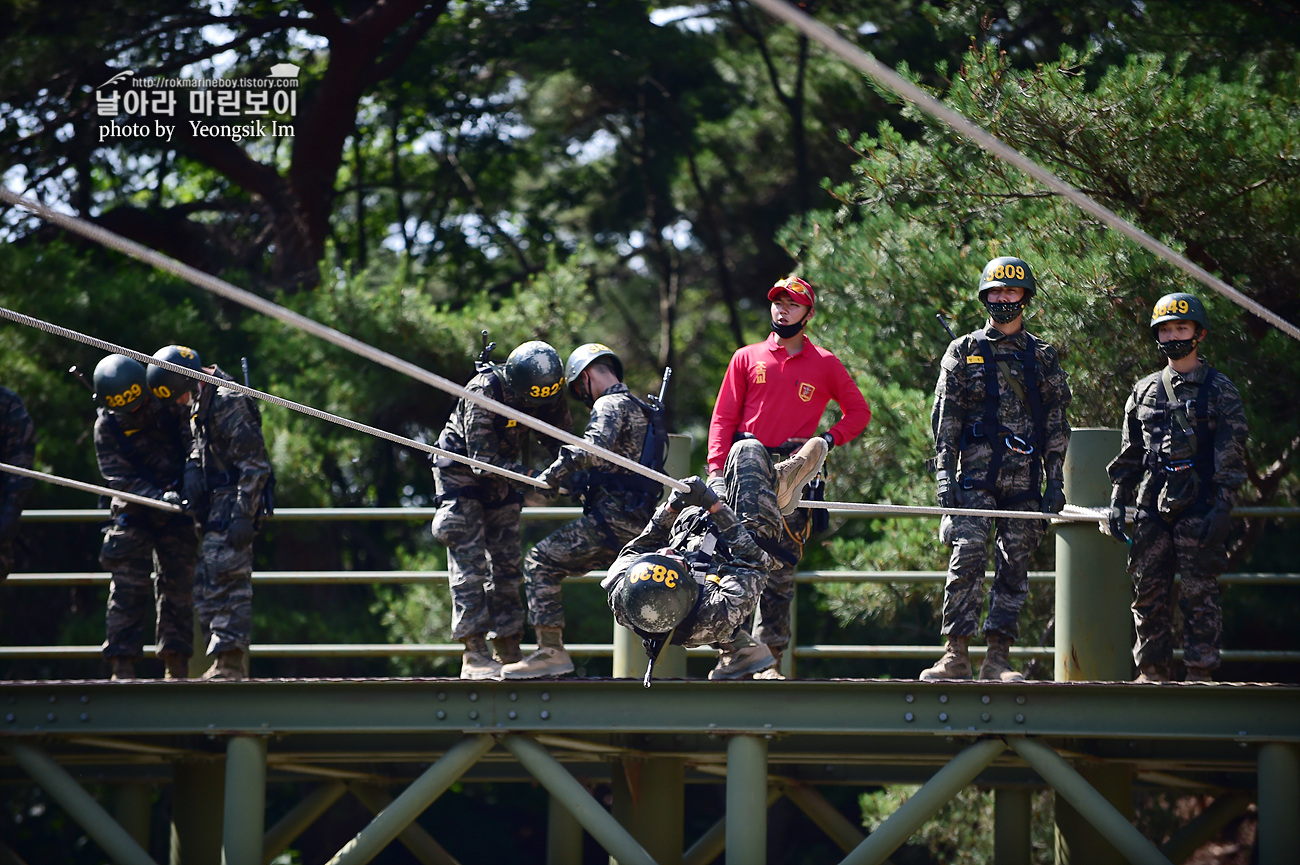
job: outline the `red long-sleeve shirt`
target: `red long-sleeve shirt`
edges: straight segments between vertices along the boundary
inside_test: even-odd
[[[807,438],[814,435],[827,404],[834,399],[842,412],[842,418],[829,429],[836,445],[844,444],[859,435],[870,421],[871,413],[865,398],[840,361],[833,353],[817,346],[805,335],[802,351],[792,356],[778,344],[776,335],[772,333],[765,342],[749,345],[737,350],[730,361],[716,401],[709,429],[707,460],[709,473],[722,473],[735,433],[750,432],[767,447],[778,447],[792,438]]]

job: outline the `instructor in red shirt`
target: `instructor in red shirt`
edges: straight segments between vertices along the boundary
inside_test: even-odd
[[[715,404],[709,430],[707,460],[710,476],[721,474],[732,442],[741,437],[756,437],[778,460],[789,456],[815,435],[829,401],[834,400],[842,413],[840,419],[819,436],[830,446],[842,445],[859,435],[870,421],[871,413],[863,394],[838,358],[831,352],[814,344],[803,331],[816,312],[814,287],[796,276],[778,281],[767,294],[771,305],[771,334],[766,341],[739,348],[730,361]],[[743,678],[765,662],[769,650],[778,662],[790,639],[790,606],[794,590],[794,572],[810,533],[810,515],[808,509],[798,509],[784,517],[786,531],[779,549],[766,550],[781,566],[770,573],[759,607],[756,645],[747,633],[740,632],[732,644],[720,644],[720,657],[710,679]],[[779,678],[775,665],[755,678]]]

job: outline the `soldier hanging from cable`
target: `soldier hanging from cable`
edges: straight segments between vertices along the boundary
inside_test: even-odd
[[[790,458],[774,466],[769,452],[757,439],[742,439],[731,446],[722,474],[706,483],[698,477],[686,478],[687,492],[674,491],[656,510],[639,535],[625,546],[602,583],[617,622],[641,636],[651,663],[644,680],[648,688],[655,661],[666,644],[693,646],[731,640],[752,615],[775,560],[762,548],[782,532],[781,510],[796,500],[808,475],[805,459]]]
[[[1240,395],[1230,380],[1199,357],[1199,346],[1208,334],[1209,319],[1199,299],[1183,292],[1163,296],[1154,306],[1148,328],[1167,362],[1165,368],[1138,381],[1126,402],[1120,453],[1107,468],[1114,488],[1106,528],[1117,540],[1128,541],[1125,523],[1128,508],[1137,503],[1128,566],[1136,590],[1132,606],[1136,635],[1133,654],[1140,682],[1159,682],[1171,679],[1174,573],[1182,575],[1178,601],[1184,620],[1184,663],[1187,681],[1211,681],[1220,661],[1222,622],[1217,579],[1226,566],[1230,515],[1238,488],[1246,479],[1244,451],[1248,430]]]
[[[1038,291],[1029,265],[1019,258],[1001,257],[988,262],[981,275],[977,294],[991,315],[985,327],[952,341],[943,355],[931,418],[936,450],[935,463],[939,507],[1060,512],[1065,504],[1063,466],[1070,430],[1065,412],[1072,396],[1055,349],[1023,328],[1023,311]],[[919,675],[922,680],[972,678],[968,647],[979,626],[989,536],[993,519],[959,514],[941,518],[940,541],[952,547],[945,589],[941,632],[946,638],[946,651],[939,661]],[[1015,681],[1024,679],[1009,663],[1010,646],[1019,638],[1019,614],[1028,592],[1028,563],[1045,530],[1042,519],[996,519],[994,580],[989,592],[989,610],[982,627],[989,648],[979,672],[980,679]]]
[[[534,546],[524,559],[524,583],[530,616],[540,648],[525,659],[502,667],[503,679],[564,675],[574,670],[573,662],[563,645],[564,616],[561,581],[569,575],[610,566],[622,547],[644,527],[662,493],[662,484],[602,460],[590,452],[569,444],[538,478],[556,491],[582,495],[583,516],[562,526]],[[565,372],[570,392],[592,409],[583,439],[662,472],[668,444],[662,416],[662,394],[644,401],[634,396],[623,382],[623,364],[617,355],[603,344],[591,343],[576,348],[566,361]]]
[[[273,473],[264,442],[260,410],[254,400],[234,390],[197,380],[153,364],[148,367],[148,386],[158,398],[191,408],[188,419],[193,445],[183,474],[182,497],[195,506],[201,527],[200,562],[195,574],[195,605],[206,644],[206,653],[215,659],[203,679],[241,680],[248,677],[251,623],[253,539],[262,521],[272,508]],[[197,352],[184,346],[166,345],[153,354],[154,358],[219,378],[235,381],[217,366],[203,366]]]
[[[193,639],[193,585],[199,551],[193,515],[157,510],[114,497],[110,506],[111,521],[104,534],[100,557],[101,565],[111,573],[103,654],[111,666],[111,679],[132,679],[142,654],[143,630],[147,616],[156,608],[156,646],[167,679],[187,679]],[[173,403],[156,400],[148,390],[145,365],[133,359],[115,353],[100,360],[93,373],[94,397],[99,406],[94,427],[94,440],[99,468],[108,488],[184,506],[183,475],[192,442],[185,416]]]
[[[502,666],[523,660],[519,647],[524,625],[523,605],[520,596],[522,548],[521,523],[522,494],[518,484],[500,476],[441,457],[433,460],[438,509],[432,522],[433,537],[447,546],[450,589],[453,602],[453,638],[465,644],[460,677],[466,679],[494,679],[500,676]],[[492,346],[486,344],[475,374],[465,389],[511,406],[568,432],[573,424],[563,392],[566,377],[557,351],[544,341],[530,341],[517,346],[502,365],[488,360]],[[457,404],[436,442],[442,449],[532,477],[540,474],[522,465],[529,428],[462,397]],[[541,442],[552,459],[558,451],[558,443],[548,437]]]

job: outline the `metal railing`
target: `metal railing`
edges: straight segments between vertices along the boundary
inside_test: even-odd
[[[378,644],[254,643],[250,654],[263,658],[343,657],[352,658],[453,658],[464,652],[460,643],[382,643]],[[253,574],[254,585],[343,585],[370,584],[416,585],[447,582],[447,570],[357,570],[353,571],[258,571]],[[419,521],[432,519],[436,508],[414,507],[410,508],[278,508],[270,519],[274,522]],[[946,571],[864,570],[809,570],[796,572],[795,584],[942,584]],[[793,646],[795,659],[926,659],[935,654],[936,645],[813,645]],[[108,586],[110,578],[107,572],[62,572],[58,573],[15,573],[6,582],[13,587]],[[65,660],[92,660],[100,657],[100,646],[54,646],[0,646],[0,660],[60,659]],[[108,520],[108,509],[80,509],[76,510],[25,510],[22,521],[36,523],[88,523]],[[1300,587],[1300,573],[1225,573],[1218,578],[1221,585],[1274,585]],[[1300,663],[1300,651],[1225,649],[1221,654],[1225,662]],[[578,507],[523,508],[524,522],[569,520],[582,514]],[[1236,509],[1234,516],[1258,518],[1300,518],[1300,508],[1261,507]],[[569,653],[579,657],[613,657],[613,643],[566,644]],[[1013,646],[1012,657],[1050,661],[1055,655],[1052,647]],[[570,577],[567,583],[598,583],[606,572],[601,570]],[[1053,584],[1056,575],[1049,570],[1029,573],[1030,584]],[[869,511],[830,510],[832,516],[857,519],[878,516]],[[687,649],[688,656],[714,656],[717,651],[707,646]],[[972,645],[972,654],[978,657],[983,649]]]

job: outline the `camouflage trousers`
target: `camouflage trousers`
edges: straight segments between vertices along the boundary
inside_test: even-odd
[[[565,626],[561,583],[568,576],[599,568],[606,568],[614,562],[623,546],[639,534],[651,517],[657,498],[649,493],[609,494],[603,495],[593,508],[579,519],[569,522],[537,543],[524,559],[523,574],[530,620],[534,627],[561,628]]]
[[[768,579],[759,602],[756,627],[753,636],[759,641],[774,649],[782,650],[789,644],[791,637],[791,607],[795,591],[795,573],[798,561],[802,558],[804,546],[809,536],[811,516],[809,510],[801,508],[784,517],[784,524],[777,540],[780,549],[795,560],[793,564],[777,556],[772,556],[777,566],[768,572]]]
[[[1045,521],[1037,519],[996,519],[981,517],[959,515],[945,518],[940,532],[952,547],[945,587],[941,635],[974,636],[979,630],[979,618],[983,604],[988,540],[991,530],[994,534],[994,578],[989,593],[989,608],[982,630],[985,635],[995,631],[1014,641],[1019,637],[1019,614],[1028,593],[1028,564],[1045,531]],[[965,508],[1035,511],[1040,509],[1039,498],[1008,506],[998,504],[1028,488],[1028,472],[1002,471],[999,477],[999,494],[997,498],[985,490],[962,490],[958,506]]]
[[[724,468],[725,499],[755,541],[778,542],[783,529],[774,489],[775,477],[771,456],[758,440],[749,439],[733,443]],[[770,562],[766,572],[745,571],[750,577],[727,574],[720,585],[707,584],[691,623],[691,633],[685,645],[724,642],[748,643],[751,639],[744,627],[751,619],[772,570]]]
[[[235,492],[222,490],[214,493],[210,508],[210,519],[205,528],[200,547],[200,560],[195,575],[195,606],[205,639],[206,654],[214,655],[234,650],[247,651],[250,641],[252,618],[252,543],[237,548],[230,544],[225,526],[234,503]]]
[[[471,635],[484,634],[490,639],[523,633],[524,615],[520,592],[522,548],[520,501],[486,506],[481,502],[467,496],[442,501],[432,523],[433,537],[447,547],[450,590],[453,603],[453,639],[460,640]]]
[[[1222,620],[1217,577],[1227,565],[1226,544],[1211,548],[1201,546],[1198,538],[1204,523],[1203,515],[1183,516],[1171,525],[1157,519],[1139,519],[1135,526],[1127,567],[1134,583],[1133,617],[1136,637],[1132,655],[1137,665],[1163,666],[1172,659],[1172,639],[1174,580],[1176,572],[1182,576],[1178,602],[1184,622],[1184,663],[1187,667],[1209,670],[1219,667]]]
[[[111,576],[106,616],[106,639],[101,650],[106,658],[137,658],[142,656],[146,611],[154,611],[156,649],[192,655],[195,571],[198,558],[198,540],[193,521],[189,516],[156,517],[149,513],[133,512],[114,513],[114,523],[105,531],[99,561]]]

